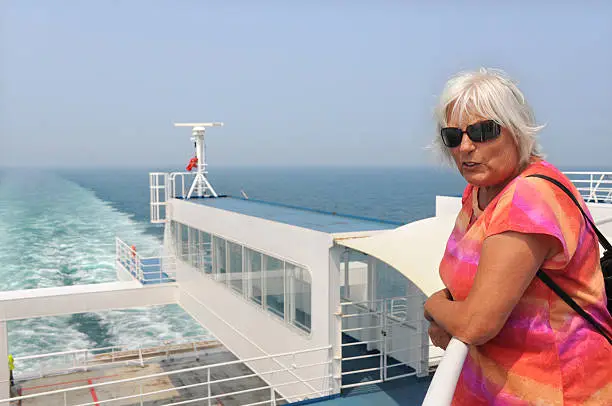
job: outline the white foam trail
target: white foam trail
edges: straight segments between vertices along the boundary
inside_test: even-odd
[[[145,233],[146,225],[135,220],[96,197],[95,193],[57,176],[44,173],[9,172],[0,174],[0,290],[10,290],[105,282],[117,280],[114,265],[114,240],[116,235],[130,244],[135,244],[143,255],[153,254],[161,242],[158,238]],[[105,345],[148,344],[158,344],[160,340],[206,334],[205,330],[177,306],[166,306],[155,308],[106,312],[98,314],[91,321],[100,332],[94,332],[86,325],[81,325],[71,316],[9,322],[9,349],[15,356],[93,347],[103,341]]]

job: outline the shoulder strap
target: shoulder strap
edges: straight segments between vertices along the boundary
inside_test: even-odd
[[[541,269],[536,274],[542,281],[574,310],[587,321],[612,345],[612,338],[608,336],[606,332],[600,324],[588,313],[583,309],[557,284]],[[598,237],[600,242],[606,251],[612,248],[609,243],[586,214],[573,194],[561,183],[555,179],[542,174],[533,174],[526,177],[537,177],[547,180],[556,185],[566,193],[574,202],[580,210],[584,217],[593,228]]]
[[[550,276],[540,269],[537,273],[537,275],[542,281],[574,310],[587,321],[612,345],[612,338],[609,337],[606,332],[600,324],[588,313],[583,309],[557,284],[550,278]]]
[[[548,176],[540,174],[533,174],[526,177],[536,177],[544,179],[549,181],[557,186],[562,190],[569,196],[579,209],[585,219],[591,226],[595,232],[599,240],[599,241],[606,251],[612,250],[612,246],[598,229],[592,221],[586,214],[582,208],[578,201],[573,194],[567,187],[557,180]]]

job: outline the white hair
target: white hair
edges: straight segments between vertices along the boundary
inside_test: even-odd
[[[532,156],[544,158],[537,143],[537,134],[544,126],[536,125],[533,111],[526,101],[524,96],[513,81],[502,70],[482,68],[478,71],[458,73],[447,82],[436,109],[437,133],[434,144],[445,157],[452,161],[451,153],[441,140],[440,133],[441,128],[448,126],[449,118],[453,118],[461,124],[463,118],[476,115],[484,118],[493,120],[509,131],[518,146],[520,165],[526,164]]]

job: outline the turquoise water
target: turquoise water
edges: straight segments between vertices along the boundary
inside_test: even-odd
[[[0,291],[116,281],[113,259],[115,235],[137,247],[141,253],[153,252],[161,244],[162,228],[149,223],[148,169],[100,170],[67,171],[0,170]],[[353,168],[218,168],[211,171],[210,179],[217,192],[239,196],[242,189],[253,198],[343,213],[404,222],[432,216],[434,212],[435,195],[459,195],[465,183],[458,175],[448,170],[427,168]],[[9,322],[9,349],[15,356],[38,353],[114,345],[157,344],[162,340],[206,334],[204,330],[176,305],[134,310],[115,311]]]

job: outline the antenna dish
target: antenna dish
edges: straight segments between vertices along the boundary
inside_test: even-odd
[[[224,125],[224,123],[220,122],[207,122],[205,123],[174,123],[175,128],[176,127],[219,127]]]

